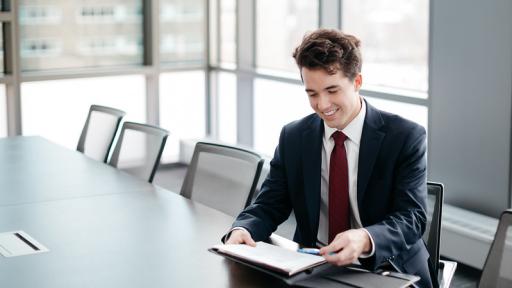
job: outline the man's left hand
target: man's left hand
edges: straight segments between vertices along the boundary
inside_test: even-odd
[[[362,229],[353,229],[337,234],[333,241],[327,246],[320,249],[320,254],[330,263],[339,266],[347,265],[353,263],[363,253],[367,253],[371,251],[371,241],[367,232]]]

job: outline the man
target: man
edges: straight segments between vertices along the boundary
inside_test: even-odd
[[[378,110],[366,102],[359,94],[362,83],[360,41],[355,37],[336,30],[320,29],[305,37],[293,55],[299,68],[310,103],[315,113],[287,125],[282,129],[278,146],[271,162],[269,173],[254,204],[248,207],[237,217],[225,243],[255,245],[255,241],[265,240],[294,210],[297,226],[293,240],[306,247],[322,247],[320,252],[328,262],[337,265],[346,265],[358,260],[367,270],[385,266],[403,272],[420,276],[419,287],[432,287],[428,266],[428,253],[421,237],[426,227],[426,133],[422,127],[398,116]]]

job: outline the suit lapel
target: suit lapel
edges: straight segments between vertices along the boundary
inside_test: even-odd
[[[304,190],[305,204],[307,208],[308,216],[312,234],[315,240],[318,232],[319,213],[320,205],[321,155],[323,130],[323,123],[319,117],[314,117],[309,126],[302,134],[302,145],[303,167]]]
[[[359,155],[357,189],[357,195],[359,211],[363,211],[361,206],[369,179],[370,179],[375,162],[380,150],[380,146],[385,135],[381,128],[384,124],[380,112],[366,102],[367,111],[363,127]]]

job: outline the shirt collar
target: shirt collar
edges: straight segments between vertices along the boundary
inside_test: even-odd
[[[342,131],[350,140],[359,145],[360,143],[364,121],[366,113],[366,104],[363,98],[361,96],[361,109],[357,115]],[[324,121],[324,140],[327,141],[331,138],[332,134],[338,129],[334,128],[330,128]]]

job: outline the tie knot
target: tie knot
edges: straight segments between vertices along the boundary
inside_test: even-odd
[[[331,137],[334,139],[335,143],[335,145],[343,145],[345,140],[348,138],[344,133],[340,131],[337,131],[333,133]]]

